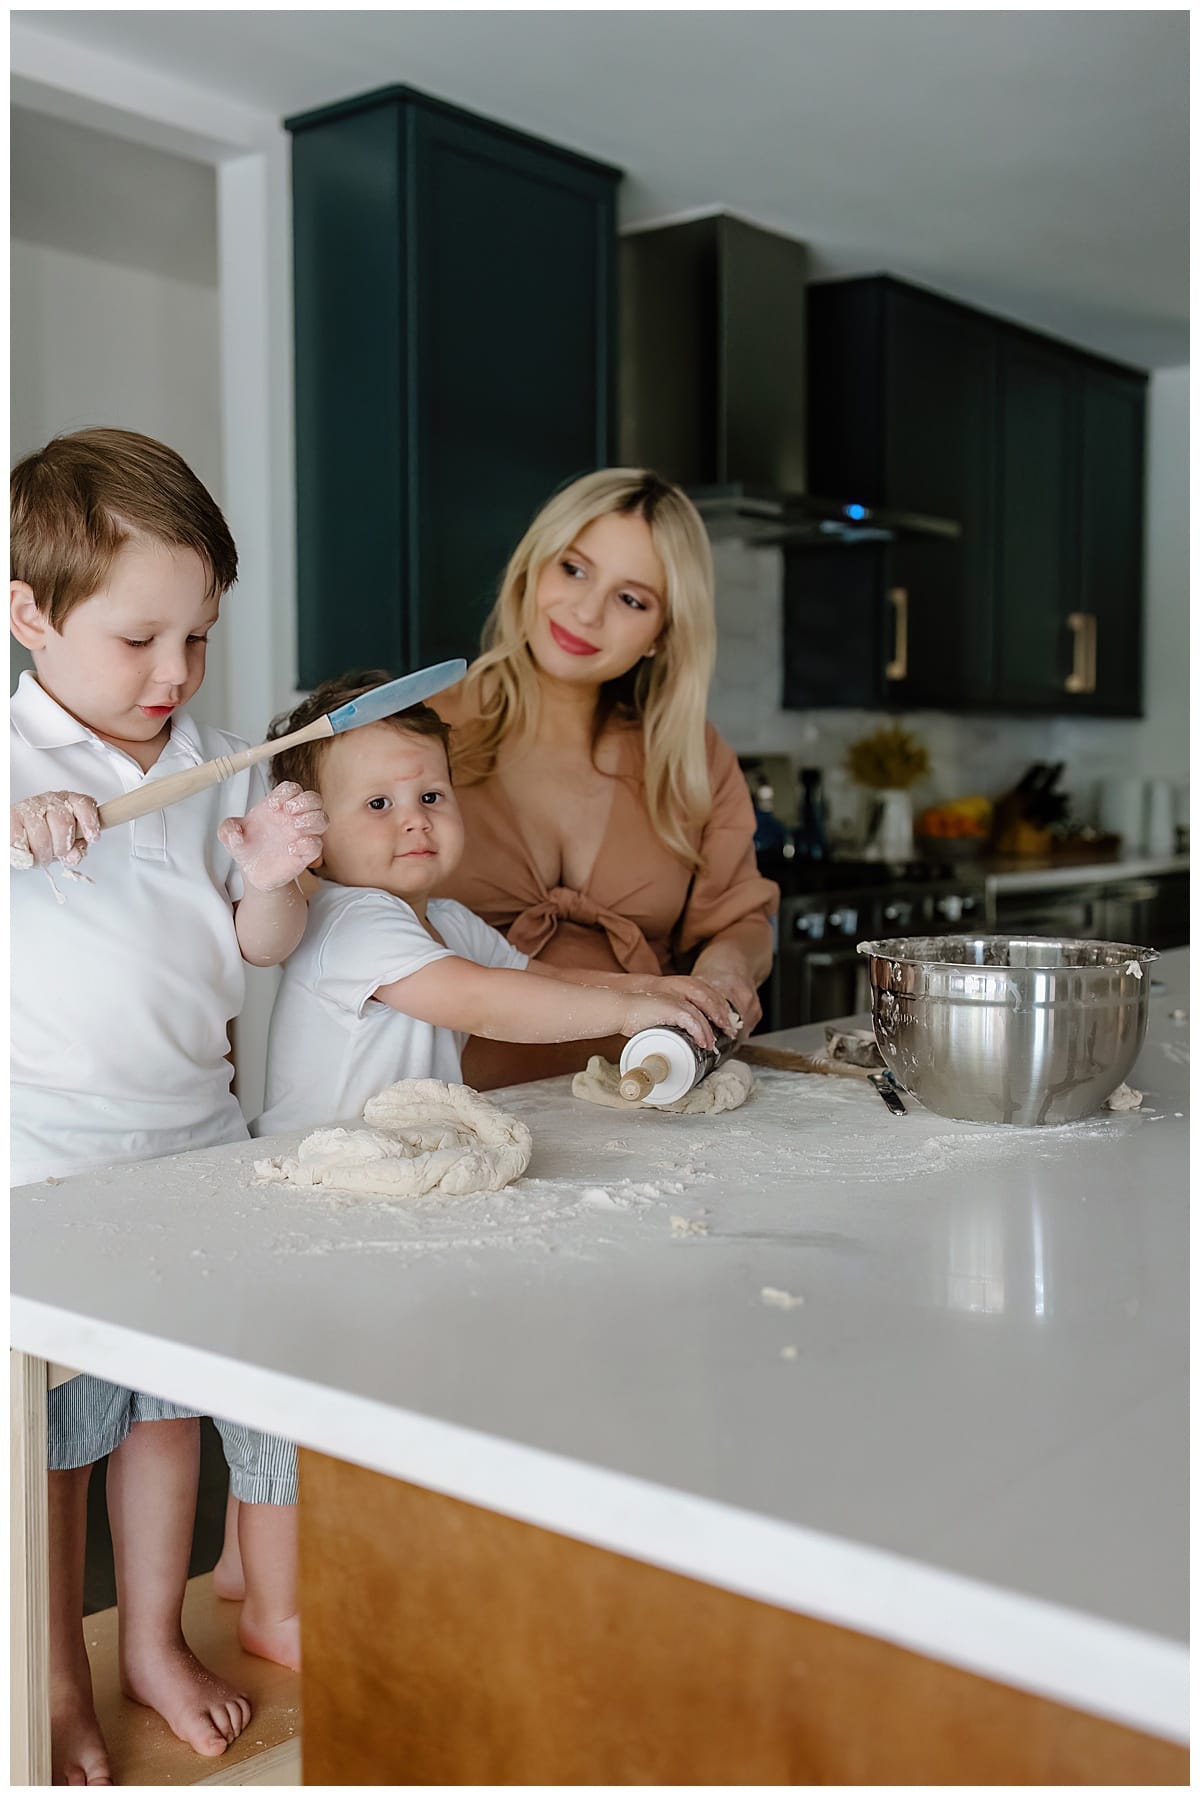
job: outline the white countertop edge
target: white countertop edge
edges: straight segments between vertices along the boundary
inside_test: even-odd
[[[136,1387],[153,1364],[156,1394],[281,1435],[314,1449],[531,1524],[784,1608],[866,1633],[960,1668],[1177,1742],[1189,1740],[1188,1650],[1178,1643],[855,1543],[282,1374],[15,1297],[9,1310],[13,1346],[21,1351]]]
[[[1068,862],[1022,870],[1018,869],[984,875],[985,889],[999,894],[1100,883],[1111,884],[1130,879],[1190,871],[1190,856],[1142,856],[1128,859],[1084,864]]]

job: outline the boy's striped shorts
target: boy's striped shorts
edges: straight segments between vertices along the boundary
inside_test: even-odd
[[[137,1422],[195,1417],[199,1411],[82,1373],[49,1392],[49,1470],[72,1470],[95,1462],[117,1449]],[[230,1492],[242,1502],[290,1505],[297,1502],[296,1450],[294,1444],[234,1422],[212,1418],[221,1437],[230,1475]]]

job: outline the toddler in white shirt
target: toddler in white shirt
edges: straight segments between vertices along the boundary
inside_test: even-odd
[[[677,1024],[705,1046],[734,1023],[727,999],[700,979],[553,969],[531,961],[461,904],[430,895],[456,869],[464,850],[464,831],[447,760],[450,729],[428,706],[418,705],[385,721],[284,751],[272,762],[274,777],[314,787],[328,817],[305,936],[285,965],[270,1027],[265,1110],[253,1129],[259,1137],[295,1128],[357,1121],[368,1096],[399,1079],[431,1077],[458,1083],[462,1044],[470,1034],[517,1042],[567,1041],[636,1031],[657,1024]],[[391,677],[381,671],[333,679],[272,729],[286,735]]]

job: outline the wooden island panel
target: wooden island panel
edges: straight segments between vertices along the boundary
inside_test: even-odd
[[[312,1784],[1187,1783],[1187,1749],[977,1676],[865,1635],[764,1604],[316,1453],[301,1453],[304,1781]]]

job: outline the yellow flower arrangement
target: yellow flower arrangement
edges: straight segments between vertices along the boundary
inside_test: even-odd
[[[930,764],[927,750],[911,733],[899,725],[882,727],[850,745],[847,754],[847,768],[856,783],[877,791],[908,789],[928,774]]]

